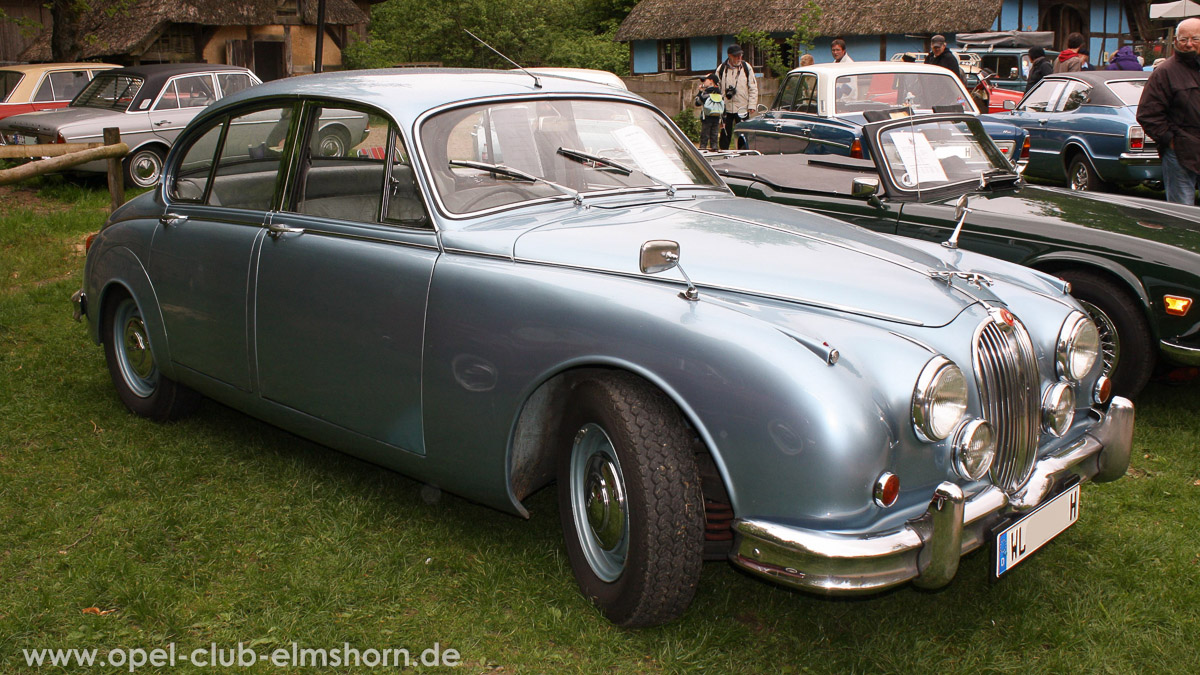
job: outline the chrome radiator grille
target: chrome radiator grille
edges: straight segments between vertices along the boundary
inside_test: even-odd
[[[996,435],[996,453],[990,475],[994,485],[1010,492],[1020,489],[1030,477],[1036,458],[1040,426],[1040,389],[1036,361],[1031,340],[1023,325],[1006,310],[995,310],[992,319],[986,322],[977,330],[973,351],[974,368],[985,418],[992,424]]]

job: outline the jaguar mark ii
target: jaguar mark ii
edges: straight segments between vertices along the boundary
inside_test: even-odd
[[[514,515],[527,516],[525,498],[554,482],[568,556],[582,592],[618,625],[643,626],[670,621],[690,605],[705,558],[719,558],[789,586],[825,593],[864,593],[907,583],[936,588],[951,582],[963,554],[982,547],[997,550],[1000,575],[1078,518],[1080,481],[1114,481],[1127,468],[1134,411],[1099,372],[1097,329],[1056,278],[977,254],[886,236],[783,206],[735,197],[667,117],[635,94],[600,84],[525,72],[416,70],[334,73],[267,83],[218,102],[193,120],[168,157],[163,185],[118,209],[90,246],[77,308],[104,351],[118,396],[136,414],[159,420],[182,416],[204,395],[307,437]],[[317,129],[329,111],[355,110],[369,121],[366,136],[341,157],[322,154]]]

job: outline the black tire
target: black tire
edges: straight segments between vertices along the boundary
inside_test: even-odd
[[[642,627],[663,624],[680,616],[691,603],[701,572],[705,525],[704,504],[691,438],[680,412],[666,396],[631,375],[599,373],[582,378],[572,389],[559,442],[558,503],[568,556],[581,591],[615,624],[626,627]]]
[[[1067,177],[1067,184],[1070,189],[1078,191],[1109,191],[1111,186],[1098,175],[1083,153],[1076,153],[1072,158],[1068,166]]]
[[[1112,380],[1114,394],[1129,397],[1136,396],[1144,387],[1153,373],[1156,360],[1153,338],[1140,303],[1126,288],[1096,273],[1080,270],[1065,270],[1058,275],[1072,285],[1072,294],[1089,313],[1099,329],[1107,373]]]
[[[123,162],[126,186],[132,188],[146,188],[154,186],[161,180],[165,158],[165,152],[160,148],[152,146],[137,149],[126,157]]]
[[[194,411],[201,398],[196,392],[163,376],[156,366],[141,311],[135,300],[123,293],[107,302],[102,319],[102,335],[108,368],[119,398],[135,414],[157,421],[167,421],[180,418]]]

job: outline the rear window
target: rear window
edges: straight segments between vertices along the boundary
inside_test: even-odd
[[[101,73],[97,75],[77,98],[72,101],[71,105],[123,111],[127,110],[143,84],[143,79],[126,75],[110,75]]]
[[[9,96],[21,80],[23,75],[22,73],[14,71],[6,71],[0,70],[0,102],[7,102]]]
[[[1107,83],[1108,88],[1127,106],[1134,106],[1138,105],[1146,80],[1129,80],[1125,81],[1116,81]]]

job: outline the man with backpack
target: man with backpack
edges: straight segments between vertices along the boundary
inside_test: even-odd
[[[697,107],[701,107],[701,130],[699,148],[703,150],[717,151],[722,118],[725,112],[724,100],[719,88],[716,84],[717,80],[716,76],[712,74],[707,74],[701,80],[694,102]]]
[[[734,43],[727,50],[727,60],[720,65],[715,73],[724,96],[725,109],[720,137],[720,149],[725,150],[729,149],[735,126],[740,120],[745,119],[755,111],[758,100],[758,87],[752,67],[743,60],[743,49]]]

